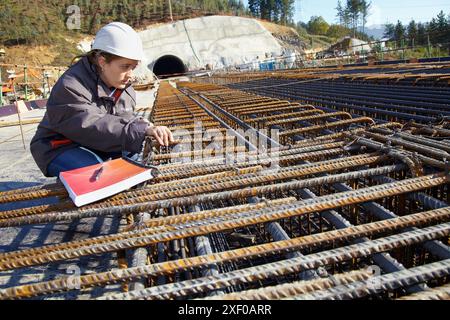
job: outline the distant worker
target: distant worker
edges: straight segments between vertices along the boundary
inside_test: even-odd
[[[126,24],[118,22],[113,22],[101,28],[96,35],[90,52],[84,55],[63,74],[52,89],[47,105],[47,110],[30,145],[32,156],[45,176],[52,177],[58,176],[60,172],[99,163],[109,158],[117,158],[125,154],[129,156],[140,153],[145,136],[153,136],[159,144],[166,146],[173,142],[173,135],[166,126],[153,126],[148,120],[133,115],[136,104],[136,93],[131,86],[132,72],[143,58],[142,42],[136,31]]]

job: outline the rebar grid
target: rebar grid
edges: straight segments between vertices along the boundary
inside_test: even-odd
[[[127,216],[144,212],[163,214],[168,216],[156,216],[144,223],[131,225],[120,233],[0,254],[0,270],[5,271],[88,256],[137,248],[148,248],[150,264],[99,273],[81,275],[77,280],[79,289],[143,280],[152,287],[104,296],[100,299],[170,299],[178,297],[199,298],[225,288],[239,292],[211,297],[222,299],[356,298],[388,292],[437,280],[444,284],[448,270],[447,262],[434,262],[428,253],[424,259],[408,252],[430,240],[449,239],[450,206],[425,212],[421,200],[448,202],[448,154],[450,145],[434,138],[443,138],[448,132],[444,125],[425,126],[412,122],[405,126],[392,122],[379,124],[367,116],[353,118],[349,110],[330,112],[300,101],[261,96],[210,84],[180,83],[182,91],[162,82],[149,119],[156,124],[187,130],[190,139],[177,142],[192,145],[200,143],[204,147],[214,139],[204,136],[204,131],[194,132],[200,119],[204,130],[212,128],[223,134],[230,128],[252,128],[258,134],[264,129],[280,129],[281,144],[262,156],[242,145],[234,144],[228,150],[232,154],[218,153],[212,158],[202,149],[178,152],[147,143],[144,158],[159,165],[159,178],[144,187],[122,193],[101,202],[78,209],[74,209],[64,190],[56,185],[0,193],[0,204],[58,195],[63,200],[54,205],[38,206],[0,212],[0,226],[4,227],[65,221],[110,215]],[[0,299],[24,298],[74,290],[69,276],[58,279],[0,289]],[[406,252],[395,256],[413,266],[402,271],[380,275],[381,287],[375,290],[365,288],[374,279],[367,270],[361,269],[375,253],[396,252]],[[403,213],[399,217],[376,222],[368,216],[366,202]],[[330,278],[296,282],[296,273],[322,266],[334,271]],[[326,213],[332,211],[358,224],[334,231]],[[273,242],[265,224],[277,222],[288,239]],[[443,298],[446,288],[424,288],[416,297]],[[216,252],[200,255],[192,245],[197,236]],[[310,187],[319,197],[301,200],[297,191]],[[355,190],[333,193],[335,183],[348,183]],[[245,246],[238,249],[227,237],[232,233]],[[242,161],[228,163],[228,159],[240,152],[245,153]],[[200,273],[213,267],[220,271],[209,277],[202,277]],[[426,192],[429,198],[413,201],[418,191]],[[376,185],[386,175],[399,180]],[[267,197],[258,203],[246,204],[251,197]],[[236,137],[224,136],[214,143],[233,141]],[[371,236],[369,241],[347,245],[353,241]],[[360,270],[347,273],[349,266]],[[272,167],[275,156],[279,167]],[[192,206],[197,206],[197,212],[191,212]],[[157,282],[164,278],[169,283]]]

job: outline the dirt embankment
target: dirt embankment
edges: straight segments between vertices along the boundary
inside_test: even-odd
[[[263,27],[271,33],[280,43],[283,47],[289,49],[293,49],[299,52],[303,52],[306,48],[306,45],[299,35],[296,30],[290,27],[280,25],[263,20],[259,20]]]
[[[5,57],[2,63],[13,64],[24,64],[32,66],[50,65],[54,59],[58,56],[58,53],[53,46],[37,46],[15,45],[17,46],[5,47]]]

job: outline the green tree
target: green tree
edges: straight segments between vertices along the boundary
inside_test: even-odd
[[[432,43],[437,42],[436,36],[438,33],[438,26],[437,21],[434,17],[427,25],[427,36],[429,36]]]
[[[256,0],[248,0],[248,6],[251,13],[254,17],[260,17],[260,1]]]
[[[269,3],[270,13],[269,20],[274,22],[277,23],[280,21],[280,13],[281,9],[280,0],[267,0],[268,5]]]
[[[384,25],[384,32],[383,36],[388,39],[391,40],[395,38],[395,25],[391,23],[388,23]]]
[[[351,30],[341,25],[335,24],[334,24],[329,27],[327,32],[326,35],[327,36],[331,38],[341,38],[349,35],[350,33],[351,35]]]
[[[395,27],[394,35],[394,39],[401,45],[401,43],[400,43],[405,37],[406,30],[401,21],[398,20],[398,21]]]
[[[280,22],[284,24],[285,25],[292,22],[294,12],[295,12],[294,8],[295,2],[295,0],[280,0]]]
[[[409,41],[411,46],[414,46],[417,42],[418,32],[418,28],[416,23],[413,19],[409,24],[407,28],[407,32]]]
[[[337,11],[337,15],[339,25],[349,28],[350,26],[350,19],[351,21],[350,13],[347,6],[347,2],[345,6],[343,6],[341,0],[338,0],[338,3],[336,8],[335,8]]]
[[[260,16],[262,19],[271,20],[271,10],[270,1],[268,0],[260,0],[260,6],[259,4],[260,12]]]
[[[449,38],[449,22],[444,12],[442,10],[438,15],[436,21],[436,33],[437,33],[435,37],[436,41],[440,43],[448,42]]]
[[[367,18],[368,18],[370,14],[370,10],[372,3],[365,0],[362,0],[360,6],[360,11],[362,23],[362,32],[365,33],[365,27],[367,22]]]
[[[361,0],[347,0],[346,9],[348,12],[350,19],[351,25],[353,32],[353,36],[356,37],[356,35],[358,28],[359,20],[363,5],[363,1]]]
[[[418,23],[417,28],[417,44],[422,45],[426,45],[427,41],[427,31],[426,24],[420,23]]]
[[[308,30],[311,34],[320,35],[326,35],[330,26],[329,25],[324,19],[322,16],[312,16],[309,22],[308,23]]]
[[[295,28],[299,35],[304,37],[308,36],[307,26],[304,22],[298,21],[295,26]]]
[[[345,9],[342,5],[341,0],[338,0],[338,3],[336,8],[335,8],[337,11],[336,18],[337,16],[338,20],[339,25],[343,26],[344,25],[345,13]]]

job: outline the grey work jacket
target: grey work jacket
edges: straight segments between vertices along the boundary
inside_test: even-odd
[[[134,116],[134,109],[136,105],[136,95],[134,90],[130,85],[125,89],[115,104],[114,98],[109,96],[112,92],[101,79],[96,71],[95,66],[90,63],[87,57],[84,57],[68,69],[58,80],[52,90],[48,100],[46,112],[30,144],[30,150],[35,161],[45,176],[48,176],[47,167],[52,160],[66,150],[80,146],[103,152],[115,152],[126,151],[134,153],[140,152],[148,124],[143,118]],[[52,148],[51,140],[69,139],[73,143]]]

